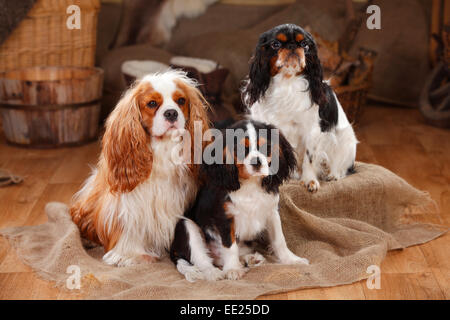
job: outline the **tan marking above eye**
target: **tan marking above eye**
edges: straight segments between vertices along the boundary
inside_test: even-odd
[[[154,108],[161,106],[163,103],[163,97],[159,92],[155,91],[151,85],[147,83],[143,83],[139,89],[138,94],[138,98],[139,106],[143,109],[147,107]]]
[[[299,33],[299,34],[296,35],[296,41],[298,42],[302,42],[300,41],[304,40],[304,36],[303,35]]]
[[[245,145],[243,146],[248,147],[250,146],[250,142],[248,137],[244,137],[246,138],[242,138],[240,142],[240,144]]]
[[[181,107],[185,106],[187,103],[187,99],[183,93],[179,91],[177,91],[173,93],[172,97],[173,101],[179,105]]]
[[[267,141],[266,139],[261,137],[262,138],[259,138],[258,142],[258,146],[260,146],[264,145]]]
[[[276,39],[280,41],[285,42],[287,41],[287,36],[283,33],[281,33],[277,35],[276,38]]]

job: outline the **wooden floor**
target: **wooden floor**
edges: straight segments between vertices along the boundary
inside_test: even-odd
[[[428,190],[441,209],[441,215],[435,214],[418,215],[416,220],[450,225],[450,130],[438,129],[425,125],[418,111],[377,106],[371,106],[366,108],[363,118],[356,128],[357,136],[361,142],[358,148],[358,160],[383,165],[404,178],[419,189]],[[41,224],[45,222],[44,205],[50,201],[68,202],[72,195],[87,176],[90,169],[88,165],[96,162],[100,145],[94,143],[81,147],[56,150],[31,150],[6,146],[4,138],[0,137],[0,166],[26,177],[23,185],[0,188],[0,228],[12,226]],[[389,253],[381,266],[381,289],[368,290],[365,281],[338,287],[310,289],[263,297],[271,299],[450,299],[450,235],[447,234],[429,243]],[[27,266],[23,265],[8,246],[6,240],[0,237],[0,299],[76,299],[80,296],[56,290],[52,284],[38,279]]]

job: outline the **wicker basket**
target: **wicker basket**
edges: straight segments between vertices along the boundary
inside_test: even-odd
[[[65,66],[94,67],[95,57],[97,17],[100,6],[100,0],[38,0],[25,18],[0,47],[0,71],[4,71],[35,66]],[[70,15],[66,13],[67,7],[74,4],[79,5],[81,13],[81,29],[67,29],[66,22]]]
[[[348,119],[352,123],[356,123],[361,115],[365,104],[367,99],[367,94],[370,88],[370,84],[369,83],[357,86],[342,86],[335,88],[336,95],[344,110]]]

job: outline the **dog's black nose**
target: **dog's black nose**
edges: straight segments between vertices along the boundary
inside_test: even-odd
[[[176,121],[178,116],[178,112],[174,109],[168,109],[170,110],[166,110],[163,114],[167,121],[168,121],[172,123]]]
[[[260,158],[259,157],[255,157],[253,158],[252,158],[250,162],[253,167],[257,169],[259,169],[260,168],[262,163],[261,162]]]

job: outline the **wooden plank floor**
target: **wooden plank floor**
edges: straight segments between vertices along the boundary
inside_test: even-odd
[[[425,125],[418,111],[377,106],[369,106],[366,110],[360,123],[356,128],[357,135],[361,143],[358,148],[358,160],[382,165],[403,177],[413,185],[423,190],[428,190],[441,209],[441,214],[416,214],[416,220],[450,225],[450,130],[438,129]],[[90,170],[88,165],[96,162],[99,150],[98,142],[81,147],[56,150],[35,150],[15,148],[5,145],[4,138],[0,137],[0,166],[26,177],[23,185],[0,188],[0,228],[12,226],[42,224],[46,219],[43,209],[47,201],[57,201],[68,202],[73,194],[87,176]],[[365,281],[338,287],[309,289],[262,297],[272,299],[450,299],[450,235],[447,234],[429,243],[389,253],[381,266],[381,289],[369,291]],[[81,298],[76,294],[57,290],[52,284],[39,279],[31,272],[30,268],[22,264],[3,238],[0,238],[0,299],[74,299]]]

